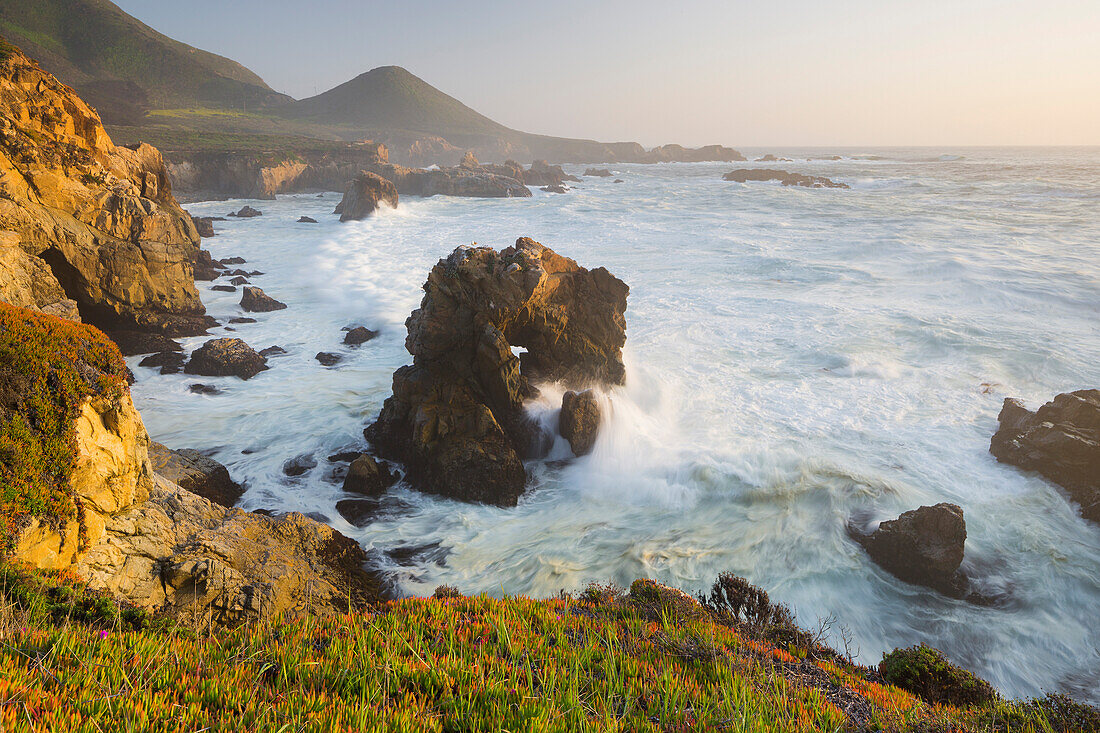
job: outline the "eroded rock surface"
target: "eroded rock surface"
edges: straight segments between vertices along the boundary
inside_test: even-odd
[[[190,449],[173,450],[159,443],[151,441],[149,447],[149,457],[154,472],[184,489],[224,507],[233,507],[245,491],[238,483],[234,482],[225,466],[196,450]]]
[[[18,233],[21,249],[45,263],[69,300],[77,302],[82,319],[105,329],[151,330],[172,335],[196,335],[210,326],[194,285],[192,263],[199,238],[192,220],[176,203],[160,152],[145,143],[134,148],[116,147],[102,127],[99,116],[68,88],[17,51],[0,61],[0,229]]]
[[[628,287],[603,268],[588,270],[528,238],[500,252],[487,247],[460,247],[431,270],[421,305],[407,320],[406,348],[414,357],[412,365],[399,369],[393,377],[393,396],[387,399],[377,421],[365,431],[381,456],[405,464],[409,482],[423,490],[469,501],[514,505],[523,491],[526,478],[521,458],[531,455],[537,437],[523,412],[523,401],[537,393],[531,381],[559,381],[573,387],[622,383],[626,377],[620,351],[625,342],[625,312]],[[522,360],[513,353],[512,346],[526,347]]]
[[[966,530],[962,509],[955,504],[941,503],[933,506],[925,506],[901,514],[897,519],[881,522],[874,532],[865,535],[849,525],[850,535],[864,547],[872,559],[883,568],[904,581],[933,588],[953,597],[963,597],[969,584],[958,568],[963,561]]]
[[[1080,506],[1085,519],[1100,523],[1100,390],[1093,389],[1060,394],[1034,412],[1027,410],[1019,400],[1006,398],[999,416],[1000,427],[991,440],[990,451],[999,461],[1037,472],[1063,487]]]
[[[592,389],[581,392],[568,391],[564,394],[559,419],[559,432],[569,443],[574,455],[579,456],[586,455],[592,451],[599,431],[601,420],[601,412],[599,403]]]
[[[249,379],[268,368],[265,357],[257,353],[245,342],[236,338],[212,339],[193,352],[184,370],[188,374],[204,376],[236,376],[244,380]]]

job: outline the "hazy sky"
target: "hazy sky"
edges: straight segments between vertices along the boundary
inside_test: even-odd
[[[498,122],[524,131],[616,141],[757,146],[1100,144],[1100,0],[697,0],[675,3],[644,0],[468,1],[360,0],[115,0],[122,8],[168,36],[235,59],[259,74],[274,88],[300,98],[318,93],[379,65],[398,64]]]

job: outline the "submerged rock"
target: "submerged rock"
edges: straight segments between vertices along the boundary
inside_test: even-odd
[[[1093,389],[1060,394],[1034,412],[1028,411],[1019,400],[1006,398],[999,416],[999,428],[991,440],[990,451],[999,461],[1037,472],[1065,489],[1073,500],[1081,506],[1082,517],[1100,524],[1100,390]]]
[[[194,394],[213,395],[221,394],[221,390],[217,386],[196,383],[189,386],[189,391]]]
[[[291,477],[295,477],[303,475],[317,466],[317,459],[311,454],[302,454],[284,462],[282,469],[285,475]]]
[[[318,221],[308,216],[302,215],[297,221],[297,223],[318,223]]]
[[[236,212],[227,215],[240,218],[249,218],[261,216],[262,212],[250,206],[246,205]]]
[[[570,190],[564,186],[560,184],[555,184],[542,187],[540,190],[547,192],[561,194],[567,193]]]
[[[334,215],[339,213],[341,222],[364,219],[378,209],[381,203],[385,203],[394,208],[398,207],[398,191],[392,182],[374,173],[364,171],[349,183],[342,199],[334,211]]]
[[[559,432],[569,443],[574,455],[579,456],[587,455],[593,449],[601,421],[601,409],[592,389],[581,392],[568,391],[564,394],[559,419]]]
[[[236,287],[232,285],[216,285],[211,288],[212,291],[221,292],[236,292]]]
[[[168,336],[140,331],[108,331],[107,334],[125,356],[144,354],[159,353],[167,351],[181,351],[182,347],[178,342]]]
[[[150,442],[149,456],[154,472],[184,489],[225,507],[233,507],[245,491],[240,485],[232,480],[227,468],[218,462],[196,450],[190,449],[173,450],[159,443]]]
[[[373,339],[378,336],[378,332],[361,326],[348,329],[343,341],[344,345],[357,346]]]
[[[342,355],[330,352],[320,352],[315,355],[315,359],[324,366],[333,366],[341,362],[344,359]]]
[[[846,189],[850,188],[847,184],[836,182],[824,177],[807,175],[779,170],[767,169],[739,169],[723,174],[723,180],[735,182],[778,181],[785,186],[797,186],[815,188],[835,188]]]
[[[144,358],[139,362],[138,366],[143,367],[160,367],[160,374],[172,374],[179,373],[184,368],[185,356],[181,351],[164,351]]]
[[[277,355],[282,355],[288,353],[285,349],[277,345],[275,345],[262,349],[259,353],[261,356],[266,357]]]
[[[266,358],[257,353],[245,342],[236,338],[219,338],[207,342],[201,347],[193,352],[185,368],[185,373],[206,376],[235,376],[246,380],[267,369]]]
[[[377,420],[365,433],[382,456],[405,464],[409,481],[418,489],[469,501],[515,506],[525,487],[526,475],[521,461],[531,450],[534,432],[522,409],[524,400],[537,393],[530,381],[543,379],[575,386],[622,383],[625,377],[620,348],[624,345],[627,286],[602,267],[589,271],[527,237],[499,253],[488,247],[460,247],[431,270],[421,305],[408,319],[406,347],[413,356],[413,365],[400,368],[393,377],[393,396],[387,399]],[[521,359],[512,354],[512,345],[528,349]]]
[[[611,177],[613,174],[607,169],[588,168],[583,175],[590,177]]]
[[[864,547],[872,559],[883,568],[905,582],[930,587],[953,597],[963,597],[969,583],[958,569],[963,560],[966,529],[962,509],[955,504],[941,503],[933,506],[925,506],[901,514],[897,519],[882,522],[874,532],[865,535],[849,524],[849,534]]]
[[[262,289],[252,286],[244,286],[243,291],[242,298],[240,302],[240,307],[247,312],[269,312],[278,310],[287,309],[287,305],[268,296]]]

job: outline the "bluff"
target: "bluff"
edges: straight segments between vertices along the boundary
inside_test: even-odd
[[[414,362],[394,372],[392,396],[386,400],[376,422],[366,429],[366,437],[382,456],[406,464],[407,480],[422,490],[461,499],[509,506],[516,504],[525,487],[526,476],[521,460],[539,455],[545,439],[525,416],[522,403],[538,393],[535,381],[555,381],[571,388],[622,383],[626,377],[620,350],[625,343],[625,314],[628,286],[603,268],[587,269],[528,238],[520,238],[515,245],[498,252],[488,247],[460,247],[434,266],[428,277],[421,306],[408,317],[406,346]],[[513,353],[513,346],[526,348],[521,358]]]
[[[61,294],[75,303],[83,320],[107,329],[155,331],[171,335],[193,335],[203,332],[209,322],[194,285],[192,265],[200,241],[192,221],[173,199],[169,177],[160,153],[152,146],[115,147],[95,111],[70,90],[13,47],[7,46],[0,55],[0,229],[14,232],[24,253],[42,261],[50,271],[5,249],[9,264],[20,258],[19,269],[33,268],[37,275],[29,280],[36,306]],[[9,297],[28,301],[26,292]],[[9,300],[6,291],[0,291],[0,299]]]

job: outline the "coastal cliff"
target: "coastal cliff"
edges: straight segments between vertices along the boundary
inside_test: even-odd
[[[173,199],[168,173],[159,151],[148,145],[116,148],[102,126],[98,114],[68,88],[10,45],[0,59],[0,229],[15,233],[22,251],[46,264],[52,277],[30,278],[50,299],[61,293],[76,304],[82,319],[108,329],[142,330],[189,336],[203,332],[209,322],[194,285],[192,264],[200,241],[192,221]],[[14,242],[12,235],[5,235],[8,251]],[[26,263],[5,268],[28,270]],[[29,305],[25,290],[17,298]],[[10,252],[4,259],[10,263],[16,259]],[[41,293],[32,296],[39,308]],[[44,274],[37,263],[31,267]]]

